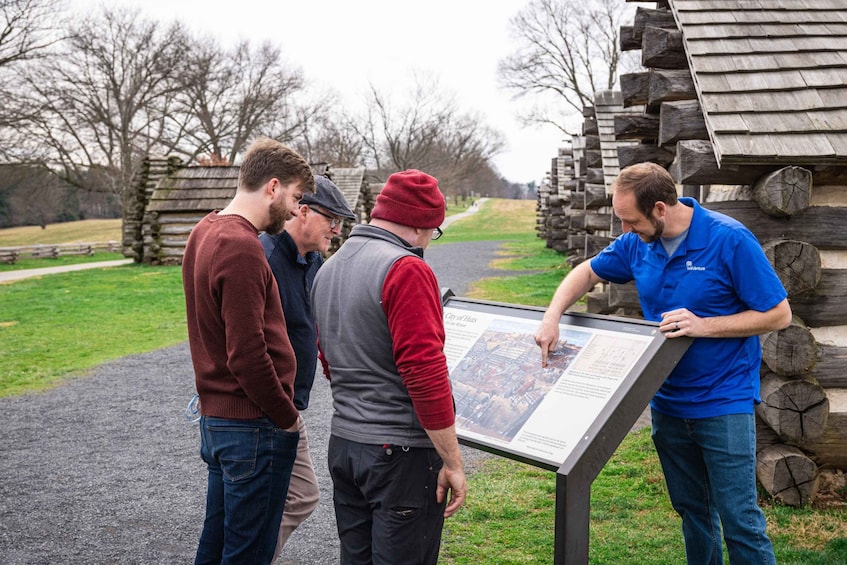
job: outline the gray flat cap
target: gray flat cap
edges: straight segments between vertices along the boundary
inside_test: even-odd
[[[352,220],[356,219],[355,215],[348,205],[344,196],[338,187],[328,178],[322,175],[315,175],[315,179],[316,189],[315,193],[308,193],[304,195],[300,202],[301,205],[310,205],[314,204],[323,208],[336,216]]]

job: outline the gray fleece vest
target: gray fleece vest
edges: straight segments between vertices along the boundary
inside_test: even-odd
[[[381,302],[382,289],[385,278],[392,265],[402,257],[421,256],[422,252],[388,231],[370,225],[357,225],[353,229],[348,240],[319,270],[312,288],[312,305],[322,351],[330,367],[334,411],[331,424],[331,433],[341,438],[365,444],[388,444],[413,447],[433,447],[414,411],[411,401],[394,362],[391,335]],[[409,303],[410,315],[416,305]]]

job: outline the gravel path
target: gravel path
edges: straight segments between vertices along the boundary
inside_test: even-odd
[[[184,419],[183,411],[193,392],[193,378],[188,347],[184,344],[111,362],[48,392],[0,399],[0,411],[6,419],[0,430],[0,562],[4,564],[191,564],[203,520],[206,472],[200,457],[197,426]],[[331,500],[331,484],[325,464],[331,402],[327,381],[317,378],[309,410],[304,412],[313,458],[320,481],[321,502],[317,511],[292,536],[277,564],[317,565],[337,563],[338,547]],[[461,296],[471,281],[504,273],[488,267],[500,244],[496,242],[438,244],[427,249],[426,256],[441,284]],[[463,447],[470,468],[486,454]]]

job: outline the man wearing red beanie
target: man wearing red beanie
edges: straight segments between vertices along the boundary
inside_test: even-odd
[[[376,200],[369,225],[355,225],[344,245],[326,262],[315,278],[311,295],[322,355],[331,383],[334,404],[328,460],[334,487],[334,503],[341,548],[342,564],[436,564],[444,518],[452,515],[465,503],[466,483],[455,428],[455,416],[444,348],[445,335],[439,289],[435,275],[423,259],[423,251],[440,232],[438,228],[445,218],[445,200],[434,177],[420,171],[409,170],[391,175]]]

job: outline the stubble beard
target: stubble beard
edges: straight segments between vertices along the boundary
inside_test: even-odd
[[[281,232],[284,226],[285,222],[293,217],[292,213],[285,204],[284,200],[280,202],[272,202],[269,209],[269,224],[265,231],[268,233],[273,235]]]

